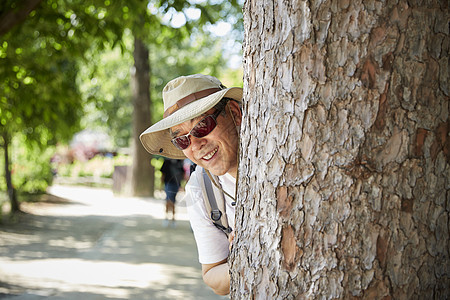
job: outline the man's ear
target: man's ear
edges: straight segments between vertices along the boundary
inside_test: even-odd
[[[241,109],[239,105],[236,101],[230,101],[227,103],[229,108],[229,112],[230,112],[230,110],[233,115],[234,120],[236,124],[236,126],[240,126],[242,122],[242,113]]]

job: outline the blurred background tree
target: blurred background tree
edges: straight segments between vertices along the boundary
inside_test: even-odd
[[[67,145],[75,133],[85,128],[103,131],[112,138],[113,151],[122,148],[129,148],[131,144],[137,145],[138,132],[162,116],[161,90],[167,81],[182,74],[203,73],[217,76],[230,85],[242,85],[239,55],[242,29],[240,6],[236,1],[136,1],[128,1],[124,4],[115,1],[77,0],[67,1],[49,0],[40,2],[36,0],[20,1],[7,0],[0,5],[0,144],[3,149],[3,160],[4,180],[0,184],[0,189],[8,191],[12,210],[19,210],[19,204],[14,191],[25,192],[42,192],[51,183],[53,170],[49,167],[49,160],[54,155],[57,145]],[[144,90],[149,92],[140,103],[148,103],[148,107],[143,110],[138,106],[130,85],[132,75],[141,76],[133,64],[134,46],[137,40],[142,46],[147,64]],[[145,166],[146,176],[133,178],[142,182],[133,186],[145,186],[146,190],[130,192],[135,195],[152,195],[154,176],[150,163],[151,157],[144,152],[145,157],[136,157],[135,153],[131,152],[136,162],[131,169]],[[132,132],[133,112],[140,111],[145,118]],[[139,68],[146,63],[138,63]]]

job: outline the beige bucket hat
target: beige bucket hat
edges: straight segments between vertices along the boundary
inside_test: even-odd
[[[237,87],[227,88],[216,78],[212,76],[199,74],[182,76],[172,80],[163,88],[164,116],[162,120],[154,124],[143,132],[140,136],[141,143],[149,153],[177,159],[184,159],[185,157],[182,151],[175,147],[172,143],[169,129],[174,126],[199,116],[214,107],[222,98],[226,97],[234,99],[240,102],[242,101],[243,92],[242,88]]]

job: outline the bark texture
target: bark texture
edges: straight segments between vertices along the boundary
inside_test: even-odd
[[[450,194],[450,162],[448,61],[449,43],[448,1],[351,1],[347,0],[321,1],[261,1],[251,0],[244,4],[244,119],[241,130],[241,149],[235,243],[230,257],[233,299],[446,299],[450,296],[449,228]]]
[[[131,194],[135,196],[153,196],[154,190],[154,169],[151,163],[151,156],[143,147],[139,139],[139,135],[144,131],[151,122],[150,100],[149,51],[140,39],[135,38],[134,47],[134,74],[132,80],[133,98],[133,139],[132,144],[133,154],[133,158],[131,174]]]

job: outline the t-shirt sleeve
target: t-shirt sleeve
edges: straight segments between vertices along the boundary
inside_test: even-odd
[[[219,229],[215,227],[211,220],[207,215],[202,192],[198,178],[198,176],[202,176],[198,170],[192,173],[189,181],[186,186],[186,200],[187,210],[197,246],[199,258],[199,262],[202,264],[207,264],[216,263],[227,258],[229,254],[229,244],[227,236]]]

